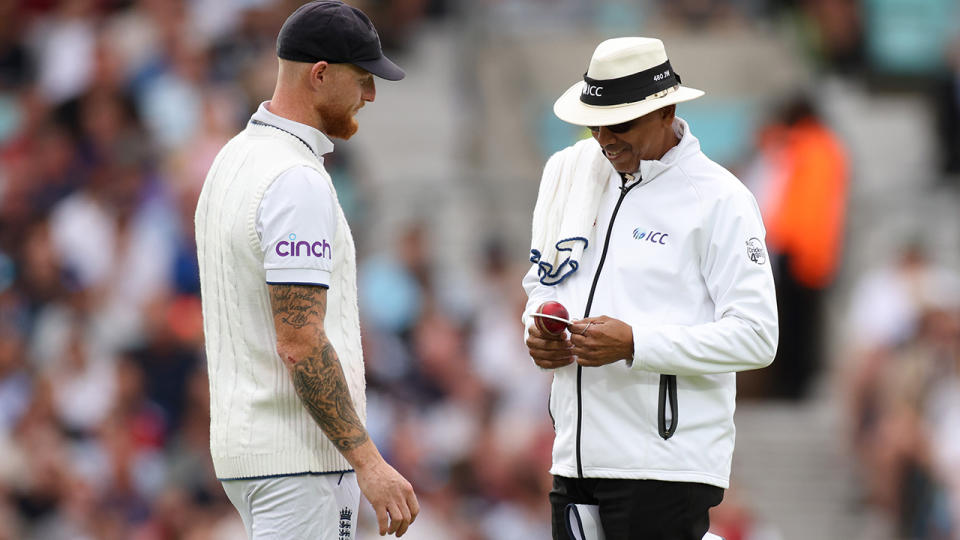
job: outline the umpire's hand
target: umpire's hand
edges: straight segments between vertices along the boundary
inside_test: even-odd
[[[612,363],[624,359],[633,359],[634,349],[632,328],[624,322],[607,316],[586,318],[572,323],[569,328],[570,334],[570,341],[573,346],[570,352],[576,357],[576,361],[582,366],[595,367]]]
[[[526,341],[530,356],[539,367],[546,369],[554,369],[572,364],[575,360],[571,351],[573,346],[567,337],[567,332],[558,335],[547,334],[539,330],[536,324],[531,324],[529,328],[529,336]]]

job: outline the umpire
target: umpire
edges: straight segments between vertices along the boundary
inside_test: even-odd
[[[529,300],[523,317],[528,330],[527,346],[534,363],[554,374],[549,406],[556,432],[552,458],[553,489],[550,494],[554,539],[568,539],[571,508],[584,512],[579,523],[595,518],[607,540],[700,540],[709,529],[709,508],[719,504],[728,485],[734,444],[735,372],[765,367],[773,360],[779,334],[774,284],[764,242],[764,229],[755,199],[736,177],[704,155],[689,125],[675,114],[676,104],[700,97],[704,92],[682,85],[659,39],[618,37],[598,45],[584,77],[558,99],[553,111],[563,121],[590,128],[591,137],[553,155],[545,167],[533,220],[532,265],[523,282]],[[559,337],[538,331],[530,314],[551,299],[565,305],[577,320]]]

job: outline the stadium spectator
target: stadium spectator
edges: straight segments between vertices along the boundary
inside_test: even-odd
[[[866,500],[892,516],[902,537],[931,538],[948,537],[958,522],[944,504],[956,494],[953,474],[945,474],[951,464],[953,440],[952,430],[947,423],[953,414],[952,396],[958,372],[960,328],[960,278],[930,261],[921,246],[914,243],[906,246],[890,266],[877,268],[863,277],[855,289],[850,308],[851,335],[857,338],[850,346],[851,365],[845,367],[845,394],[848,398],[852,443],[860,464]]]
[[[823,318],[825,290],[834,280],[841,262],[848,189],[848,160],[845,148],[815,111],[812,102],[804,96],[798,96],[787,103],[775,122],[760,134],[758,162],[745,180],[757,197],[767,231],[767,243],[775,276],[781,330],[777,358],[769,373],[773,380],[772,396],[795,399],[807,396],[811,382],[821,367],[825,352]]]

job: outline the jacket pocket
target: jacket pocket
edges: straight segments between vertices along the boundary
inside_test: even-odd
[[[660,375],[658,407],[658,427],[659,435],[665,440],[671,438],[675,432],[678,422],[678,411],[677,388],[676,375]],[[668,405],[671,413],[671,418],[668,427],[666,414]]]

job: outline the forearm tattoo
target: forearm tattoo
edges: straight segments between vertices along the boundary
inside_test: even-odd
[[[348,451],[361,445],[368,440],[368,435],[354,408],[339,359],[323,328],[323,319],[326,309],[326,289],[318,286],[300,285],[269,285],[274,321],[279,336],[294,334],[299,338],[305,335],[312,343],[303,349],[309,351],[300,358],[283,358],[291,373],[293,384],[305,407],[326,435],[341,452]]]

